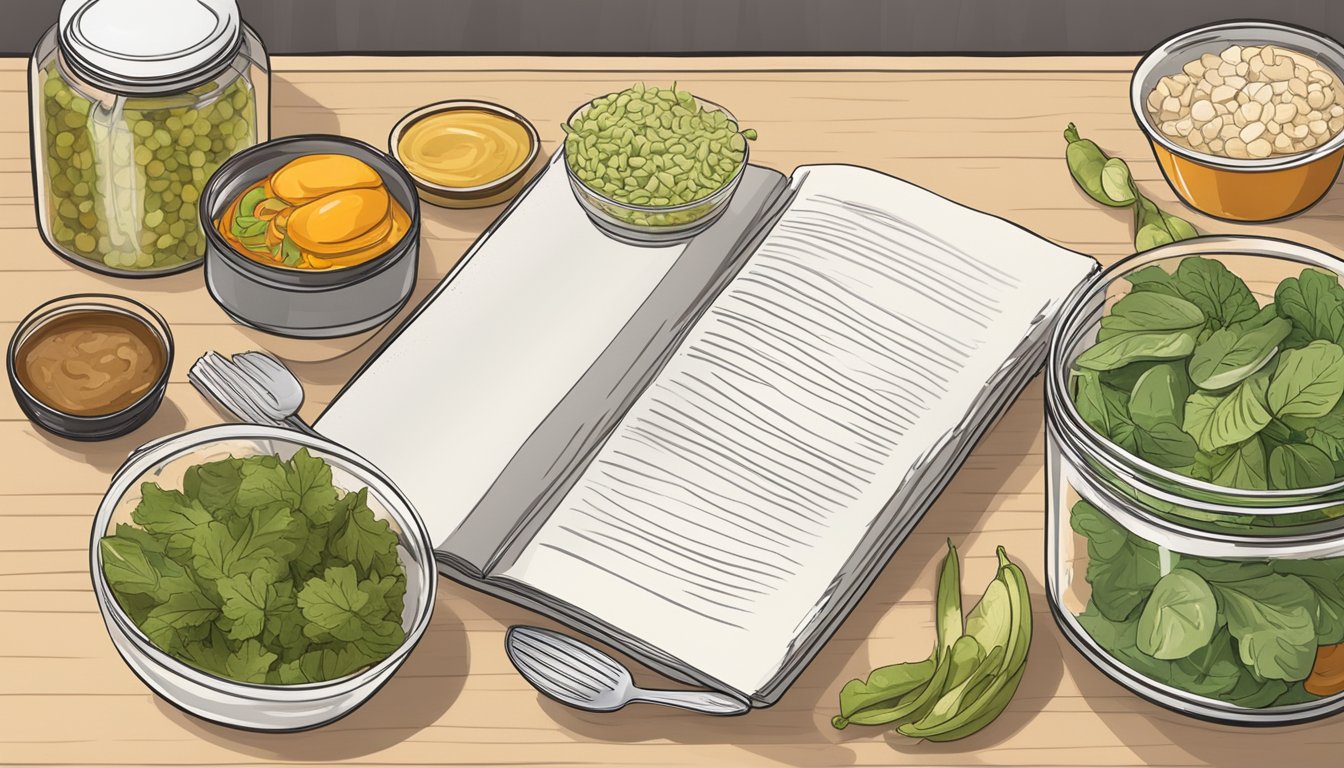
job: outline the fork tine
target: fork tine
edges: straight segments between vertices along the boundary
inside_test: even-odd
[[[533,644],[528,638],[520,637],[517,642],[521,648],[529,652],[529,657],[538,663],[546,665],[548,669],[553,669],[556,674],[560,675],[578,685],[589,689],[594,693],[600,692],[603,688],[590,680],[584,678],[578,670],[573,670],[569,663],[571,660],[549,652],[540,646]]]
[[[267,384],[273,376],[270,372],[263,369],[243,351],[243,354],[234,355],[234,359],[229,362],[230,369],[246,378],[249,383],[253,383],[258,394],[264,395],[271,405],[280,406],[276,396]]]
[[[273,373],[277,374],[292,375],[292,372],[281,362],[268,354],[264,352],[254,350],[241,353],[234,356],[235,362],[239,358],[243,358],[253,365],[263,369],[268,369]]]
[[[217,360],[206,361],[202,368],[202,375],[213,390],[225,396],[227,403],[235,414],[247,421],[260,424],[274,424],[275,422],[257,406],[246,390],[242,388],[218,362],[224,359],[216,355]]]
[[[238,419],[246,421],[248,417],[245,408],[239,404],[228,389],[220,384],[215,376],[208,360],[203,356],[192,367],[188,372],[188,378],[195,388],[229,414]]]
[[[606,657],[595,653],[585,653],[575,648],[566,641],[557,641],[551,633],[542,631],[524,633],[520,636],[539,643],[561,655],[568,661],[582,666],[589,671],[605,680],[610,685],[614,685],[619,679],[618,672],[619,668],[614,661]]]
[[[220,372],[223,376],[231,381],[255,403],[261,406],[264,411],[268,405],[271,409],[278,409],[279,405],[275,398],[263,381],[258,380],[255,375],[238,364],[230,361],[224,361],[220,367]]]
[[[239,397],[247,402],[268,421],[277,420],[272,414],[276,404],[266,391],[265,387],[240,370],[229,361],[223,360],[217,367],[216,371],[219,376]]]
[[[514,661],[520,669],[535,684],[540,684],[546,693],[578,702],[593,702],[594,696],[586,690],[579,689],[562,677],[555,675],[552,669],[536,661],[529,656]]]
[[[253,379],[279,410],[281,404],[276,390],[291,386],[296,388],[301,404],[304,394],[302,385],[292,371],[281,362],[263,352],[251,351],[233,355],[233,362],[236,368]]]
[[[516,661],[521,671],[528,672],[532,680],[542,682],[549,688],[551,693],[561,692],[576,700],[592,701],[600,690],[588,688],[563,670],[536,656],[527,655]]]

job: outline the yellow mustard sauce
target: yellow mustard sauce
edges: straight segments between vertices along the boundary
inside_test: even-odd
[[[464,188],[486,185],[505,177],[524,163],[531,149],[529,133],[521,123],[504,115],[482,109],[462,108],[447,110],[428,115],[409,126],[398,141],[398,153],[406,168],[417,177],[443,187]]]

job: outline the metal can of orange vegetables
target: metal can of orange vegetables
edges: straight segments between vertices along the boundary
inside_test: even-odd
[[[200,200],[200,219],[217,224],[204,227],[207,239],[205,269],[208,292],[235,321],[271,334],[306,339],[332,338],[355,335],[376,328],[391,319],[410,299],[417,274],[421,220],[419,202],[412,179],[394,159],[365,142],[339,136],[307,135],[267,141],[238,154],[222,166],[208,182]],[[266,263],[241,252],[237,241],[222,235],[218,223],[241,194],[296,159],[315,154],[348,155],[377,170],[388,193],[410,221],[397,228],[397,238],[378,256],[350,266],[326,269],[299,269],[280,263]]]

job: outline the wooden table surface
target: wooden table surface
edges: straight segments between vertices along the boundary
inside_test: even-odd
[[[278,735],[236,731],[191,718],[156,698],[122,663],[108,638],[90,590],[87,553],[90,520],[111,474],[134,446],[156,437],[221,421],[185,380],[188,365],[206,350],[291,349],[231,323],[206,295],[199,270],[151,281],[119,280],[74,268],[48,251],[34,230],[24,60],[0,60],[0,334],[6,340],[22,317],[41,301],[73,292],[106,291],[128,294],[160,310],[173,325],[178,353],[166,402],[150,423],[128,437],[97,445],[54,438],[27,423],[6,387],[0,406],[0,762],[17,764],[254,765],[273,761],[402,765],[1028,765],[1299,766],[1335,763],[1344,739],[1338,720],[1280,730],[1238,730],[1202,724],[1141,701],[1097,672],[1062,638],[1043,595],[1043,422],[1041,382],[1035,381],[975,451],[839,632],[778,705],[740,718],[715,719],[642,706],[607,715],[579,713],[540,697],[513,671],[501,646],[506,626],[535,620],[528,612],[443,580],[430,629],[399,674],[365,706],[344,720],[313,732]],[[727,106],[760,133],[752,160],[787,172],[801,163],[840,162],[869,165],[1029,228],[1108,264],[1130,252],[1130,214],[1101,209],[1074,187],[1062,160],[1067,122],[1129,162],[1143,191],[1208,232],[1258,231],[1328,249],[1344,230],[1344,193],[1337,191],[1303,217],[1274,226],[1239,227],[1209,220],[1177,206],[1130,114],[1126,95],[1131,58],[320,58],[276,58],[272,83],[274,133],[335,132],[383,145],[395,120],[416,106],[449,98],[485,99],[514,107],[535,122],[548,152],[558,145],[561,121],[577,103],[637,81],[677,83]],[[840,686],[877,665],[924,657],[933,641],[931,590],[945,538],[960,545],[970,601],[992,577],[995,545],[1003,544],[1023,566],[1033,586],[1036,631],[1023,684],[1008,710],[986,731],[951,745],[924,744],[878,729],[829,727]],[[499,210],[451,211],[425,207],[418,300],[445,274]],[[369,344],[322,352],[333,359],[293,364],[308,390],[304,416],[314,419],[385,332]]]

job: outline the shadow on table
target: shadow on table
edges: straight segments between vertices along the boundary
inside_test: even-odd
[[[962,472],[949,484],[942,503],[936,503],[895,557],[916,567],[886,568],[828,645],[814,660],[777,705],[738,717],[711,717],[645,705],[633,705],[616,713],[600,714],[571,709],[538,694],[539,705],[558,726],[581,738],[604,742],[635,743],[666,741],[681,744],[729,744],[790,766],[833,766],[853,764],[858,758],[845,742],[883,738],[890,730],[855,726],[838,732],[829,723],[836,710],[838,688],[849,678],[898,659],[855,659],[890,605],[889,596],[906,595],[932,571],[920,565],[941,560],[946,550],[943,535],[920,535],[920,530],[953,531],[953,541],[962,547],[977,537],[987,511],[983,506],[952,501],[967,498],[990,498],[994,493],[1017,494],[1038,480],[1015,478],[1018,461],[980,461],[974,472]],[[1010,709],[990,727],[967,740],[941,745],[894,736],[887,739],[894,751],[907,754],[972,753],[1009,738],[1029,723],[1056,692],[1064,671],[1063,654],[1067,652],[1045,610],[1035,612],[1036,629],[1029,658],[1029,670]],[[977,452],[984,457],[1019,456],[1032,450],[1040,419],[1039,400],[1016,404],[1002,421],[1009,428],[996,428],[986,436]],[[670,687],[666,680],[633,665],[637,682],[652,687]],[[968,611],[985,585],[963,584],[965,606]],[[1032,594],[1038,596],[1038,608],[1044,608],[1041,585],[1032,583]]]
[[[106,441],[86,442],[60,437],[35,426],[33,431],[58,454],[85,463],[109,475],[121,466],[132,451],[146,442],[181,431],[185,428],[186,420],[182,410],[169,398],[165,398],[157,411],[146,424],[127,435]]]
[[[331,109],[322,105],[306,94],[282,73],[274,73],[270,79],[271,108],[270,133],[273,138],[299,134],[341,134],[340,117]]]
[[[362,757],[410,739],[414,734],[438,721],[460,695],[471,663],[463,625],[450,608],[444,592],[439,592],[430,626],[402,668],[362,706],[335,723],[309,731],[294,733],[264,733],[235,729],[211,723],[184,713],[158,698],[155,704],[165,716],[199,738],[230,750],[268,760],[311,761],[326,764]]]
[[[106,287],[97,291],[118,296],[124,296],[147,305],[156,310],[161,309],[155,305],[155,296],[162,294],[177,294],[193,292],[199,289],[203,283],[203,261],[198,261],[193,268],[181,272],[143,280],[109,275],[88,271],[83,275],[87,278],[104,284]]]

